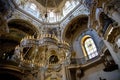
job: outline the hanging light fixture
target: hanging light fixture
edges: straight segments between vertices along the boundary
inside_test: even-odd
[[[17,54],[19,53],[20,58],[19,56],[20,61],[23,66],[36,67],[44,67],[50,65],[58,64],[69,63],[70,55],[70,45],[66,42],[62,40],[60,40],[53,34],[42,34],[40,37],[40,35],[36,37],[38,38],[34,38],[34,36],[29,36],[22,39],[20,43],[20,46],[18,46],[17,45],[16,50],[18,50],[16,54]]]
[[[19,62],[20,62],[20,66],[32,68],[37,69],[42,67],[49,68],[57,68],[59,67],[60,69],[60,65],[68,65],[70,62],[71,52],[70,45],[65,41],[60,38],[53,33],[54,34],[50,34],[50,33],[45,30],[47,29],[43,30],[43,34],[41,31],[41,34],[37,35],[37,37],[33,36],[27,36],[22,39],[19,46],[18,45],[15,49],[14,59]],[[46,10],[45,17],[47,20],[47,5],[46,6]],[[46,1],[47,4],[47,0]]]

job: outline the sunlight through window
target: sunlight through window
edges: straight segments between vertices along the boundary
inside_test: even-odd
[[[30,6],[30,7],[32,10],[36,10],[36,8],[37,8],[35,4],[32,3]]]
[[[95,45],[93,40],[91,39],[93,38],[87,38],[85,41],[84,46],[86,50],[87,54],[89,58],[90,59],[96,57],[98,55],[96,46]]]

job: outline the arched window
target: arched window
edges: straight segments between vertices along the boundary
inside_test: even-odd
[[[40,13],[40,12],[37,7],[37,5],[33,3],[29,3],[29,1],[26,5],[26,6],[25,10],[32,15],[37,18],[39,17]]]
[[[37,8],[35,4],[33,3],[31,3],[30,8],[35,11]]]
[[[69,2],[71,1],[66,1],[65,6],[67,9],[69,7],[71,3]]]
[[[98,56],[98,54],[96,46],[92,38],[88,35],[84,37],[83,36],[82,43],[82,47],[84,54],[84,55],[88,57],[88,59],[91,59],[97,56]]]
[[[70,1],[66,1],[66,2],[63,9],[63,15],[65,16],[79,4],[79,2],[77,1],[72,0]]]

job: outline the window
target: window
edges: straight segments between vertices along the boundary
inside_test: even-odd
[[[53,12],[55,11],[50,11],[48,14],[48,21],[51,22],[55,22],[56,20],[56,13]]]
[[[54,17],[54,13],[52,11],[49,13],[50,17]]]
[[[89,36],[90,37],[85,37],[82,41],[83,51],[86,57],[87,55],[88,59],[91,59],[97,56],[98,56],[98,54],[96,46],[92,38]]]
[[[36,8],[37,8],[35,4],[32,3],[30,6],[30,7],[32,10],[36,10]]]
[[[26,6],[25,10],[32,15],[37,18],[39,17],[40,13],[37,7],[34,3],[27,3]]]
[[[67,9],[70,5],[70,2],[68,0],[65,4],[65,6]]]
[[[71,1],[66,1],[65,5],[63,9],[63,15],[65,16],[76,7],[79,3],[79,2],[73,0]],[[76,3],[75,4],[75,2],[76,2]]]

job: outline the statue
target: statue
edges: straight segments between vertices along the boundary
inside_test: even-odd
[[[5,15],[4,17],[1,13],[0,16],[0,35],[5,33],[9,33],[9,29],[7,23],[7,19],[6,21]]]

